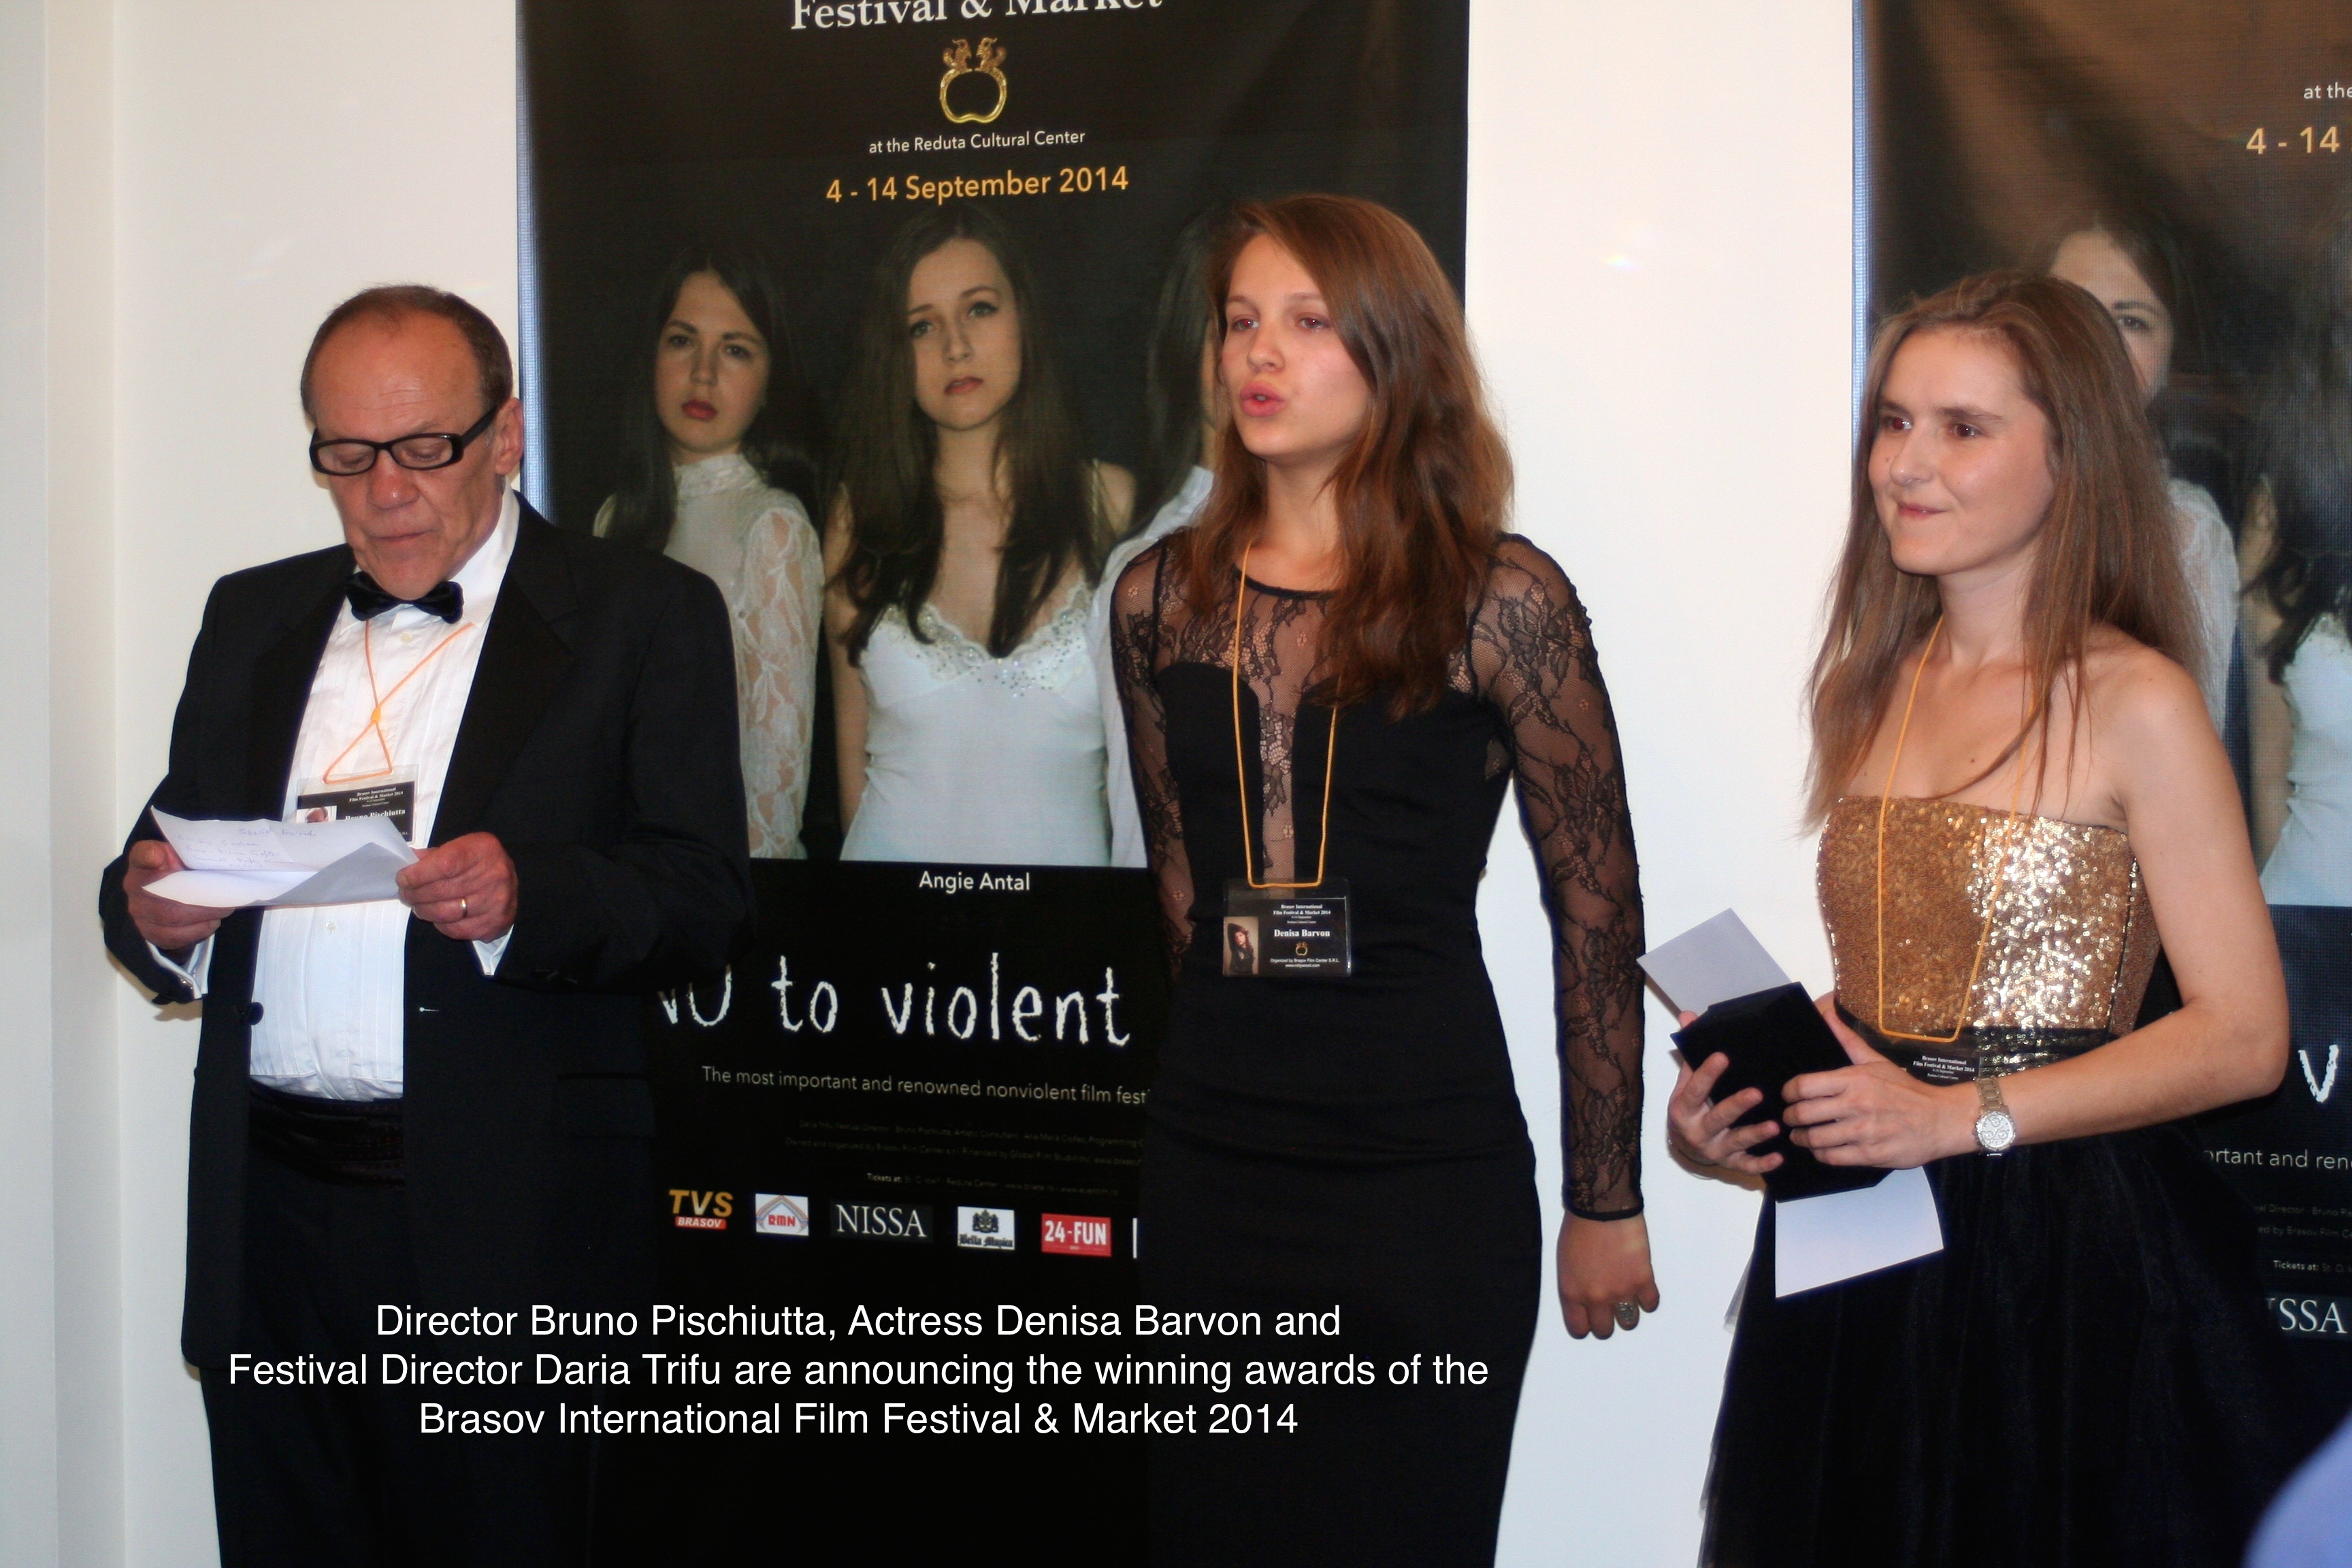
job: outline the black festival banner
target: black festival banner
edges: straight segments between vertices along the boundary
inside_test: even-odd
[[[1101,1300],[1131,1300],[1142,1117],[1166,1016],[1169,977],[1150,879],[1139,871],[763,861],[755,864],[761,915],[755,943],[718,978],[661,994],[655,1024],[666,1113],[662,1156],[677,1279],[722,1291],[733,1280],[792,1296],[829,1296],[843,1283],[869,1291],[879,1278],[928,1295],[983,1296],[1019,1285]]]
[[[735,618],[761,920],[730,969],[665,994],[653,1009],[667,1294],[683,1311],[823,1313],[827,1323],[978,1325],[988,1354],[1003,1354],[997,1313],[1034,1311],[1045,1329],[1134,1309],[1142,1121],[1168,1005],[1163,927],[1120,784],[1124,746],[1086,724],[1115,702],[1086,583],[1058,589],[1009,654],[992,628],[910,603],[869,618],[855,661],[814,647],[820,549],[880,510],[856,491],[957,440],[965,378],[895,393],[888,357],[1012,329],[1025,405],[1004,469],[1081,465],[1101,550],[1170,518],[1200,459],[1202,237],[1233,202],[1309,190],[1377,199],[1412,220],[1458,283],[1465,241],[1467,0],[1397,6],[1350,0],[522,0],[523,388],[530,411],[526,491],[562,527],[638,538],[718,579]],[[768,1534],[857,1521],[872,1556],[929,1539],[1018,1541],[1050,1560],[1130,1561],[1139,1542],[1140,1449],[1112,1436],[971,1439],[855,1431],[807,1392],[773,1400],[785,1447],[763,1436],[615,1444],[618,1511],[647,1524],[646,1560],[709,1561]],[[978,313],[921,314],[943,225],[990,251]],[[918,531],[949,504],[916,483],[902,510]],[[835,581],[822,604],[837,634],[862,612]],[[722,280],[716,316],[680,278]],[[973,1407],[1022,1408],[982,1387]]]
[[[2199,595],[2216,636],[2203,684],[2247,799],[2248,821],[2287,973],[2293,1035],[2285,1082],[2267,1100],[2203,1118],[2198,1129],[2212,1163],[2257,1211],[2274,1322],[2338,1408],[2352,1404],[2352,656],[2344,626],[2352,534],[2343,432],[2352,398],[2352,11],[2317,0],[2246,9],[2161,0],[2122,8],[2091,0],[1974,0],[1928,6],[1870,0],[1862,8],[1857,234],[1864,327],[1965,274],[2000,265],[2046,269],[2143,308],[2115,312],[2139,366],[2168,459],[2186,549],[2201,528],[2217,564]]]

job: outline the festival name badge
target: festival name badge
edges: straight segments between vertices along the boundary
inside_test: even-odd
[[[1223,973],[1228,976],[1309,976],[1345,978],[1352,973],[1349,890],[1345,879],[1330,879],[1312,887],[1257,886],[1244,878],[1228,880],[1223,922]]]
[[[395,763],[394,741],[385,727],[385,711],[393,698],[473,627],[471,623],[457,624],[430,647],[386,691],[379,688],[370,628],[362,622],[362,644],[373,704],[362,728],[316,778],[299,780],[291,822],[314,823],[384,816],[404,839],[415,843],[414,825],[418,771]]]
[[[1220,931],[1223,974],[1231,977],[1265,976],[1349,977],[1352,973],[1349,888],[1345,879],[1327,877],[1331,791],[1339,727],[1339,710],[1332,709],[1315,879],[1310,881],[1285,882],[1255,878],[1240,701],[1242,633],[1249,581],[1246,546],[1240,565],[1231,665],[1237,787],[1240,801],[1244,877],[1228,880]]]
[[[413,822],[417,784],[416,769],[402,768],[360,781],[315,779],[299,780],[293,811],[289,821],[316,823],[376,816],[385,817],[403,838],[414,842]]]

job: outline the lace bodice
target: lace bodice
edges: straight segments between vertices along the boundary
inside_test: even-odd
[[[1530,542],[1514,536],[1502,541],[1451,669],[1441,711],[1396,720],[1374,703],[1341,714],[1334,756],[1332,714],[1313,701],[1323,597],[1251,585],[1240,637],[1243,785],[1237,785],[1230,686],[1234,642],[1234,597],[1196,616],[1161,570],[1165,545],[1145,551],[1118,579],[1112,629],[1138,798],[1172,950],[1187,975],[1213,973],[1214,952],[1195,942],[1195,929],[1215,933],[1225,878],[1241,873],[1240,809],[1250,810],[1255,871],[1278,881],[1313,877],[1322,843],[1324,776],[1330,762],[1330,876],[1349,879],[1358,942],[1357,988],[1480,963],[1475,923],[1475,888],[1506,774],[1517,784],[1524,825],[1537,852],[1550,923],[1570,1207],[1591,1216],[1638,1211],[1643,1017],[1638,968],[1643,933],[1635,858],[1617,736],[1584,610],[1557,563]],[[1216,986],[1290,983],[1202,980]]]

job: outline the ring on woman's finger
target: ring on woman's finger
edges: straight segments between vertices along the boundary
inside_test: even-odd
[[[459,900],[461,921],[469,918],[467,901],[462,895]]]
[[[1631,1300],[1621,1300],[1614,1304],[1613,1311],[1616,1321],[1620,1327],[1631,1331],[1636,1328],[1640,1320],[1641,1309],[1638,1303]]]

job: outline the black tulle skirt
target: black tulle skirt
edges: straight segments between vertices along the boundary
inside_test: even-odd
[[[1767,1203],[1738,1321],[1707,1489],[1704,1563],[1713,1568],[2132,1564],[2136,1568],[2236,1565],[2261,1510],[2309,1442],[2311,1421],[2286,1382],[2280,1343],[2265,1320],[2250,1213],[2216,1176],[2183,1131],[2164,1127],[1943,1161],[1927,1167],[1943,1216],[1946,1250],[1920,1262],[1782,1300],[1774,1299],[1772,1206]]]

